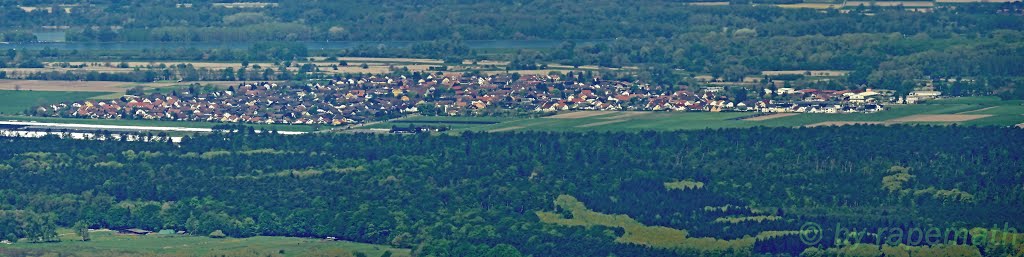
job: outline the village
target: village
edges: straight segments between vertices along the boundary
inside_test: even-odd
[[[765,87],[752,89],[714,86],[698,87],[653,85],[641,82],[589,79],[581,80],[571,74],[567,75],[536,75],[500,74],[487,76],[427,75],[423,77],[400,77],[378,76],[334,79],[328,82],[285,85],[270,82],[244,83],[221,90],[206,92],[191,89],[180,92],[141,94],[129,94],[114,100],[89,100],[49,104],[29,110],[29,114],[39,116],[105,119],[133,119],[265,124],[300,124],[349,125],[400,117],[414,113],[429,116],[493,115],[497,113],[545,113],[592,110],[609,111],[751,112],[768,113],[866,113],[882,111],[888,104],[909,104],[941,96],[939,91],[915,91],[904,97],[897,97],[892,90],[830,90]]]

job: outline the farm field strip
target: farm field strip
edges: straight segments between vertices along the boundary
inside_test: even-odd
[[[515,130],[523,128],[524,127],[518,126],[509,126],[511,127],[507,127],[490,130],[487,132],[499,132]]]
[[[607,120],[622,119],[633,118],[633,117],[646,115],[650,113],[651,112],[630,111],[626,112],[623,112],[619,114],[616,115],[599,117],[599,119],[609,119]]]
[[[587,117],[606,115],[614,112],[602,111],[574,111],[572,112],[562,113],[551,116],[543,117],[550,119],[574,119],[589,118]]]
[[[748,121],[760,121],[773,119],[787,117],[791,116],[798,115],[798,113],[777,113],[773,114],[764,115],[748,118],[743,119],[743,120]]]
[[[578,128],[585,128],[599,126],[629,121],[628,119],[619,119],[617,120],[609,120],[581,125],[575,126]]]
[[[921,114],[917,115],[913,115],[889,120],[887,122],[897,123],[910,122],[960,122],[983,118],[991,116],[986,114]]]
[[[970,104],[956,103],[905,105],[894,106],[887,110],[877,113],[831,114],[801,113],[783,113],[738,120],[734,119],[752,115],[749,113],[672,112],[606,112],[600,113],[587,111],[572,113],[565,113],[540,119],[526,119],[468,128],[468,130],[499,131],[505,127],[513,127],[517,130],[564,131],[626,131],[651,130],[681,130],[714,128],[743,128],[759,126],[778,127],[818,126],[864,124],[930,124],[934,125],[951,124],[986,126],[1010,126],[1024,122],[1024,107],[1013,102],[990,101],[983,104]],[[625,122],[617,120],[629,120]]]
[[[981,109],[971,110],[958,113],[959,114],[967,114],[983,112],[997,107],[999,106],[989,106],[991,107],[986,107]]]

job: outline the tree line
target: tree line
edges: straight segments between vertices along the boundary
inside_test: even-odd
[[[252,129],[237,129],[187,137],[181,143],[2,138],[5,146],[0,152],[0,209],[52,215],[57,226],[71,227],[80,222],[96,228],[176,229],[203,236],[218,230],[232,237],[265,236],[337,237],[341,239],[413,248],[418,256],[452,256],[485,255],[493,251],[539,256],[659,256],[696,253],[618,243],[614,240],[624,232],[604,227],[573,227],[539,222],[536,211],[557,211],[552,203],[560,195],[574,195],[597,213],[624,214],[644,224],[687,230],[691,237],[711,237],[730,240],[771,230],[797,230],[803,222],[869,228],[917,225],[983,227],[1012,223],[1023,214],[1017,206],[1024,198],[1020,171],[1022,130],[996,127],[849,126],[845,127],[728,129],[676,132],[598,133],[473,133],[426,135],[321,134],[294,136],[255,133]],[[759,246],[722,254],[738,256],[800,252],[811,246],[783,243],[793,238],[780,237]],[[705,186],[699,190],[668,190],[663,183],[681,180],[701,181]],[[715,220],[771,214],[781,219],[730,223]]]
[[[69,26],[68,39],[74,41],[162,41],[177,42],[200,41],[324,41],[435,40],[455,37],[468,40],[523,39],[593,39],[670,37],[677,34],[719,31],[723,28],[738,29],[749,28],[764,36],[838,35],[851,33],[950,34],[986,33],[998,29],[1021,30],[1021,16],[1004,15],[1001,11],[1020,3],[991,3],[940,5],[928,12],[913,12],[901,7],[886,8],[873,6],[854,7],[850,11],[778,8],[769,4],[799,2],[787,0],[732,1],[730,6],[692,6],[689,1],[649,0],[638,1],[594,0],[571,2],[536,0],[514,2],[495,0],[470,3],[448,0],[382,2],[361,0],[338,2],[278,2],[264,8],[226,8],[214,6],[214,1],[193,1],[188,5],[159,1],[125,1],[91,2],[67,7],[71,12],[50,12],[48,7],[58,11],[65,8],[42,3],[4,2],[0,7],[0,15],[9,18],[0,22],[0,28],[34,29],[43,26]],[[43,7],[31,12],[22,11],[17,5]]]

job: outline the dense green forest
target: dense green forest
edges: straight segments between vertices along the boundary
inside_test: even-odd
[[[515,1],[497,0],[468,2],[451,0],[345,1],[266,1],[275,4],[254,8],[227,8],[212,1],[77,1],[73,5],[62,1],[21,1],[8,0],[0,2],[1,28],[35,29],[41,26],[66,27],[74,28],[68,38],[74,41],[235,41],[360,40],[428,40],[458,38],[469,40],[485,39],[593,39],[670,37],[689,32],[715,32],[724,29],[752,29],[762,36],[840,35],[850,33],[897,33],[911,35],[921,33],[935,35],[987,33],[999,29],[1020,30],[1024,27],[1019,16],[997,14],[1013,4],[963,4],[945,8],[935,8],[934,12],[911,12],[896,8],[859,7],[846,15],[837,10],[789,9],[752,5],[737,1],[731,6],[694,6],[685,1],[651,0],[636,1],[594,0],[570,2],[546,0]],[[19,6],[36,7],[32,12],[23,11]]]
[[[1024,43],[1024,2],[941,4],[922,13],[911,8],[863,6],[828,10],[778,8],[768,3],[791,3],[787,0],[732,1],[730,6],[699,6],[683,1],[651,0],[638,1],[592,0],[573,2],[543,0],[527,1],[335,1],[269,1],[264,7],[228,8],[218,1],[83,1],[76,4],[48,1],[7,1],[0,1],[0,41],[34,41],[31,31],[44,27],[65,29],[68,41],[89,42],[133,41],[201,42],[362,41],[367,43],[350,49],[311,52],[281,43],[275,46],[256,45],[248,49],[150,49],[126,52],[61,50],[28,51],[0,57],[0,67],[38,68],[42,61],[83,60],[162,60],[227,61],[292,60],[310,55],[333,56],[438,58],[457,62],[462,59],[494,59],[511,61],[509,69],[539,69],[549,62],[574,66],[595,65],[612,68],[638,66],[659,84],[678,83],[685,74],[707,74],[728,81],[737,81],[765,70],[850,70],[850,76],[826,81],[847,88],[873,87],[908,91],[924,79],[965,78],[991,80],[1003,83],[980,83],[970,91],[1016,98],[1024,95],[1021,80]],[[484,55],[468,47],[466,40],[537,40],[565,41],[560,46],[543,49],[523,49]],[[46,73],[35,75],[34,79],[67,79],[134,80],[154,77],[141,71],[132,76]],[[410,46],[398,47],[375,44],[374,41],[414,40]],[[37,8],[29,13],[19,7]]]
[[[796,231],[807,222],[822,224],[828,236],[836,226],[873,229],[882,227],[1009,228],[1024,231],[1019,217],[1024,217],[1024,172],[1024,129],[945,126],[848,126],[844,127],[729,129],[675,132],[599,133],[464,133],[457,135],[426,135],[325,134],[290,136],[244,132],[195,135],[178,144],[163,142],[1,138],[0,165],[0,239],[29,241],[52,241],[56,227],[86,224],[93,228],[179,229],[203,236],[219,229],[230,236],[279,235],[334,238],[412,248],[417,256],[659,256],[675,255],[778,256],[806,254],[840,255],[829,236],[813,247],[799,242],[794,234],[751,238],[769,231]],[[720,239],[676,247],[618,242],[625,230],[607,226],[574,226],[551,223],[549,212],[568,220],[584,213],[565,207],[576,199],[594,212],[625,215],[644,225],[683,231],[686,239],[713,238]],[[975,239],[967,252],[987,256],[1021,255],[1017,247]],[[876,255],[845,253],[848,257]]]

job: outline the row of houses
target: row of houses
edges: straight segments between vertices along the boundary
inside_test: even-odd
[[[168,94],[129,95],[113,100],[90,100],[50,104],[32,109],[34,115],[107,119],[136,119],[227,122],[272,124],[311,124],[340,125],[392,118],[419,112],[431,115],[459,115],[497,110],[538,111],[543,112],[576,110],[693,111],[821,112],[825,113],[870,112],[883,109],[881,103],[891,101],[891,92],[880,90],[849,91],[781,88],[751,93],[749,97],[739,97],[722,88],[710,87],[705,88],[673,87],[649,84],[638,81],[603,80],[599,78],[584,80],[556,75],[534,75],[518,77],[506,73],[488,76],[430,75],[423,77],[400,77],[377,76],[333,80],[326,83],[316,83],[281,85],[267,82],[241,84],[217,92],[173,92]]]

